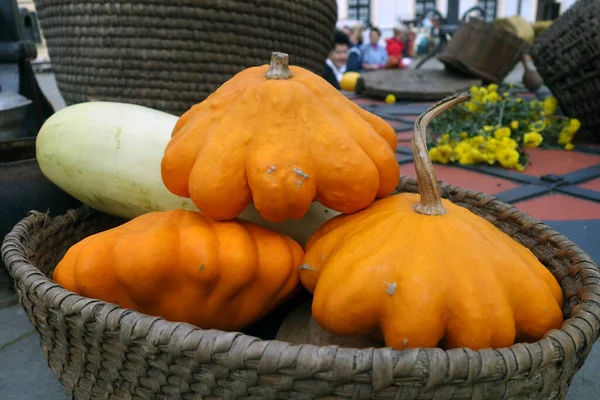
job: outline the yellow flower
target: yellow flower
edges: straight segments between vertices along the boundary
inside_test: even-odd
[[[488,92],[496,92],[498,88],[498,85],[496,84],[489,84],[487,88]]]
[[[385,100],[384,100],[386,104],[394,104],[396,102],[396,98],[395,95],[391,94],[388,94],[385,98]]]
[[[494,137],[499,140],[503,139],[501,138],[509,137],[511,136],[511,132],[510,128],[507,127],[503,127],[498,129],[494,132]]]
[[[489,137],[486,142],[485,145],[485,150],[490,152],[495,153],[496,152],[498,147],[499,147],[499,143],[498,140],[492,137]]]
[[[439,144],[445,144],[449,142],[449,139],[450,137],[448,133],[446,133],[442,135],[439,141]]]
[[[475,164],[475,161],[472,156],[470,152],[468,152],[463,154],[462,154],[458,161],[460,165],[468,165]]]
[[[493,127],[489,125],[485,125],[487,126],[483,126],[483,130],[486,132],[489,132],[493,130]]]
[[[557,103],[558,105],[557,99],[551,96],[548,97],[543,100],[544,114],[547,116],[551,116],[555,114],[557,107]]]
[[[518,103],[522,103],[523,101],[523,99],[519,97],[520,98],[517,98],[516,102]]]
[[[443,164],[445,164],[449,163],[452,153],[452,147],[449,145],[442,145],[437,148],[438,150],[437,161]]]
[[[504,137],[500,140],[499,147],[504,148],[510,148],[514,149],[518,148],[518,143],[513,139],[508,137]]]
[[[513,120],[510,125],[510,127],[514,130],[518,129],[519,126],[519,122],[517,120]]]
[[[572,143],[568,143],[564,146],[565,150],[569,151],[573,150],[574,146]]]
[[[460,139],[464,139],[468,137],[468,133],[463,131],[462,133],[461,131],[459,135]]]
[[[523,140],[526,147],[533,148],[539,147],[543,141],[543,139],[542,135],[537,132],[529,132],[524,135]]]
[[[487,152],[483,153],[484,162],[485,160],[489,165],[493,165],[495,162],[495,153],[490,153]]]
[[[498,93],[494,91],[494,92],[489,93],[486,97],[487,101],[494,103],[498,102],[499,98]]]
[[[454,149],[452,158],[454,159],[452,160],[460,160],[464,154],[470,152],[471,147],[468,141],[464,140],[460,142],[459,142],[455,148]]]
[[[565,145],[571,142],[573,137],[573,134],[570,133],[568,127],[567,129],[563,129],[560,134],[558,140],[558,144],[563,145]]]
[[[514,84],[513,83],[509,83],[508,85],[509,89],[510,89],[514,88]]]
[[[470,90],[472,102],[479,103],[481,103],[483,98],[485,94],[481,89],[484,89],[476,86],[472,86]]]
[[[577,119],[570,119],[569,132],[570,133],[573,135],[580,129],[581,124],[579,120]]]
[[[481,135],[477,135],[470,139],[470,144],[473,146],[478,146],[484,143],[485,140],[483,136]]]
[[[465,107],[466,107],[468,111],[474,112],[478,110],[478,108],[476,104],[472,101],[469,101],[465,103]]]
[[[428,150],[429,156],[432,162],[437,162],[439,158],[439,149],[437,147],[433,147]]]
[[[525,168],[524,167],[522,164],[518,163],[517,165],[516,163],[515,169],[519,172],[523,172]]]
[[[469,153],[472,159],[477,163],[478,163],[485,160],[485,158],[482,152],[479,150],[475,148],[472,148]]]
[[[504,148],[498,150],[496,154],[496,158],[499,163],[505,168],[514,168],[518,164],[519,158],[519,154],[517,150],[512,148]]]
[[[531,131],[540,132],[541,132],[546,129],[547,125],[547,121],[546,119],[542,119],[534,122],[531,124],[529,124],[529,128]]]
[[[539,101],[535,99],[533,100],[531,100],[529,104],[530,109],[533,110],[539,107]]]

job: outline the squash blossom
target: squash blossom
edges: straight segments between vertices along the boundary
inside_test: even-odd
[[[537,132],[529,132],[524,135],[524,136],[523,140],[526,147],[532,148],[536,148],[540,146],[543,141],[543,139],[542,135]]]

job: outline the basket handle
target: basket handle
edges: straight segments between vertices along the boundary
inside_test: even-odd
[[[461,20],[467,22],[470,14],[474,12],[478,12],[480,16],[484,21],[486,17],[486,10],[479,6],[474,6],[465,11],[465,12],[462,17]]]

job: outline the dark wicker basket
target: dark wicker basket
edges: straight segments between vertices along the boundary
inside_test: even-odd
[[[179,115],[205,98],[224,82],[243,69],[251,66],[267,64],[273,51],[290,53],[290,64],[302,66],[320,74],[332,43],[337,15],[337,4],[335,0],[177,0],[35,0],[38,17],[45,37],[59,89],[67,104],[96,100],[118,101],[138,104]]]
[[[581,129],[583,134],[600,142],[600,0],[579,0],[568,9],[542,34],[535,40],[530,50],[531,55],[537,70],[553,94],[558,100],[562,111],[570,117],[579,119],[582,124]]]
[[[168,322],[100,301],[82,297],[64,289],[47,277],[69,246],[91,234],[118,225],[122,221],[85,208],[71,211],[64,216],[51,219],[45,214],[33,212],[19,223],[6,238],[2,246],[2,256],[14,279],[21,303],[40,335],[42,349],[50,365],[70,394],[76,399],[190,399],[213,398],[278,399],[287,398],[302,399],[325,398],[380,399],[500,399],[564,399],[573,376],[580,369],[598,336],[600,328],[600,272],[589,256],[569,240],[537,220],[489,196],[473,191],[441,184],[443,196],[483,217],[530,249],[560,282],[565,297],[563,329],[550,331],[541,341],[494,350],[472,351],[468,349],[415,349],[396,351],[386,348],[348,349],[335,346],[293,345],[279,341],[265,340],[239,333],[199,329],[189,324]],[[401,177],[398,191],[417,192],[416,178]]]
[[[463,20],[445,49],[436,57],[449,68],[465,74],[483,79],[487,83],[501,83],[521,59],[529,46],[527,42],[510,31],[496,27],[492,24],[476,18],[471,18],[467,21]]]

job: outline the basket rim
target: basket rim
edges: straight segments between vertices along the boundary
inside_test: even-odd
[[[529,228],[535,226],[550,233],[547,241],[560,240],[560,249],[568,252],[577,251],[578,261],[573,264],[587,264],[580,268],[586,271],[578,297],[583,297],[581,304],[574,307],[570,316],[564,320],[561,328],[547,331],[541,340],[531,343],[516,343],[506,348],[474,350],[463,348],[445,350],[438,348],[416,348],[396,350],[389,347],[356,349],[308,344],[292,344],[274,339],[266,340],[242,333],[200,328],[185,322],[175,322],[152,316],[105,301],[84,297],[68,290],[44,275],[28,258],[25,234],[33,232],[40,223],[46,228],[51,220],[48,214],[32,210],[5,236],[0,250],[7,269],[14,280],[50,307],[77,313],[84,308],[91,308],[95,322],[98,318],[110,319],[115,330],[122,330],[120,338],[129,341],[153,338],[153,347],[167,336],[169,349],[175,346],[180,352],[197,350],[188,344],[198,338],[215,353],[223,352],[218,343],[231,342],[228,360],[209,358],[207,362],[226,365],[229,369],[244,368],[256,369],[258,374],[272,374],[282,370],[278,363],[284,348],[294,348],[296,357],[303,354],[314,358],[311,371],[301,371],[307,379],[324,369],[341,364],[352,364],[357,357],[370,360],[370,369],[374,372],[367,377],[362,374],[361,382],[370,382],[375,390],[392,385],[396,376],[411,376],[424,379],[426,389],[447,382],[449,370],[461,375],[461,384],[467,385],[481,381],[490,382],[489,376],[481,378],[475,370],[496,376],[500,382],[562,362],[585,350],[585,357],[600,335],[600,271],[592,259],[572,241],[542,222],[491,195],[445,183],[440,181],[442,196],[453,202],[451,197],[458,193],[474,195],[478,205],[492,204],[502,207],[504,214],[515,220],[526,218],[530,221]],[[99,212],[86,205],[67,211],[63,216],[70,216],[74,223],[82,213],[84,219]],[[416,177],[401,176],[397,189],[393,194],[411,192],[415,190],[401,190],[407,185],[416,185]],[[124,321],[132,326],[145,326],[145,337],[133,334],[134,328],[123,328]],[[356,376],[336,376],[322,378],[341,382],[353,380]],[[422,352],[426,352],[426,362],[415,369],[413,364]],[[572,336],[585,337],[582,341],[573,340]],[[412,363],[408,370],[406,363]],[[468,368],[459,369],[466,364]]]

